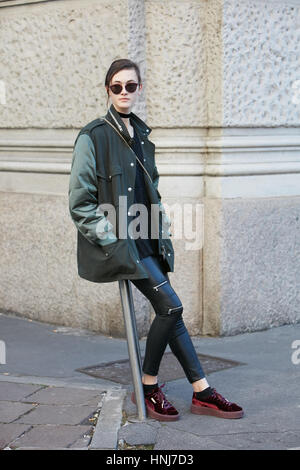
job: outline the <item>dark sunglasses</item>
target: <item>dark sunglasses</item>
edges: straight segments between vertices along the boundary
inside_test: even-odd
[[[114,84],[110,86],[109,87],[113,94],[117,94],[116,95],[121,93],[123,89],[123,86],[120,84]],[[138,83],[133,83],[133,82],[125,85],[125,90],[130,93],[134,93],[136,90],[138,86]]]

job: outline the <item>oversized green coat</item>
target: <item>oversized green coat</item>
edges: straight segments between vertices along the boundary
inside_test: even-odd
[[[125,279],[134,279],[149,278],[141,262],[134,238],[130,236],[128,229],[130,221],[130,207],[134,202],[134,193],[136,170],[136,165],[140,164],[137,157],[131,147],[132,140],[124,123],[112,104],[105,117],[94,119],[82,128],[76,138],[74,145],[69,184],[69,209],[71,217],[77,229],[77,263],[79,276],[92,282],[110,282]],[[167,271],[174,271],[174,251],[170,236],[170,221],[165,212],[158,189],[159,176],[155,161],[155,146],[148,138],[151,130],[139,117],[132,113],[137,130],[142,143],[144,176],[147,193],[151,204],[155,205],[157,217],[153,218],[153,229],[158,240],[157,249]],[[114,211],[106,210],[108,206],[113,207]]]

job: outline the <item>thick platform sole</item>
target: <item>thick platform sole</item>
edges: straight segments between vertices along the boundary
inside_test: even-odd
[[[190,409],[192,413],[200,415],[206,415],[213,416],[226,419],[237,419],[242,418],[244,414],[244,410],[237,411],[227,412],[210,408],[208,407],[194,405],[192,404]]]
[[[161,421],[166,421],[171,422],[169,421],[174,421],[178,420],[180,416],[179,414],[175,415],[162,415],[154,411],[154,410],[147,406],[146,402],[145,401],[147,415],[148,417]],[[135,395],[134,392],[132,392],[131,397],[131,401],[136,405]]]

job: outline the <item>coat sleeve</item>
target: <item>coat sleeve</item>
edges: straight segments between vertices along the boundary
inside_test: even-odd
[[[71,217],[75,225],[85,238],[93,244],[101,245],[102,246],[113,242],[117,240],[116,235],[112,232],[113,226],[106,217],[103,211],[99,211],[98,196],[98,189],[96,171],[96,162],[94,145],[90,137],[86,134],[82,134],[77,139],[74,147],[72,160],[68,194],[69,196],[69,209]]]

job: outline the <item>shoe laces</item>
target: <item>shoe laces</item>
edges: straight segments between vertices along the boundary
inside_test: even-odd
[[[161,403],[162,408],[167,409],[173,408],[173,406],[166,398],[164,394],[161,389],[165,386],[165,383],[160,386],[158,386],[158,389],[150,394],[149,399],[154,398],[157,402]]]
[[[212,395],[217,402],[228,408],[232,406],[233,403],[232,403],[225,398],[219,393],[217,392],[215,388],[212,389],[213,394]]]

